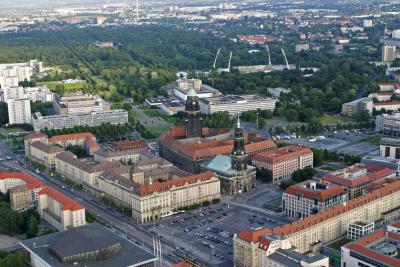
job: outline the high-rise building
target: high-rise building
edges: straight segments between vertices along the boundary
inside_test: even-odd
[[[9,99],[7,103],[8,107],[9,124],[31,124],[31,111],[30,100],[28,99]]]
[[[196,93],[193,89],[190,89],[188,93],[186,102],[186,106],[185,110],[187,115],[186,122],[186,138],[201,137],[202,135],[202,128],[200,110],[199,103],[199,99]]]
[[[382,61],[385,62],[391,62],[395,60],[396,58],[396,46],[388,45],[383,45],[382,50]]]

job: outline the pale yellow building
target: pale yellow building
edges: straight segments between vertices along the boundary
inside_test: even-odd
[[[43,163],[47,167],[51,169],[54,169],[55,165],[55,158],[56,156],[64,151],[61,147],[49,145],[38,141],[36,142],[31,143],[30,148],[30,152],[29,157],[38,162]]]
[[[70,228],[77,227],[81,226],[86,224],[85,212],[85,208],[71,199],[62,194],[55,190],[49,187],[46,187],[38,193],[39,197],[38,206],[37,208],[41,218],[45,220],[57,229],[60,230],[66,230]]]
[[[322,245],[338,238],[346,234],[349,224],[357,220],[366,220],[374,222],[380,221],[389,212],[399,207],[400,199],[400,181],[395,181],[385,186],[351,200],[343,204],[339,204],[333,208],[330,208],[321,212],[298,221],[271,229],[260,229],[254,234],[247,234],[248,230],[242,231],[239,235],[235,235],[233,239],[234,255],[234,262],[237,267],[258,266],[257,261],[263,251],[260,247],[260,243],[262,236],[268,233],[272,233],[276,236],[289,241],[292,246],[297,248],[297,251],[303,253],[309,251],[318,251]]]
[[[211,172],[200,173],[202,174],[178,177],[174,177],[165,181],[159,180],[153,180],[149,176],[143,184],[120,175],[116,175],[104,174],[99,177],[99,189],[107,195],[132,208],[132,216],[141,222],[147,222],[153,220],[159,219],[163,216],[170,215],[174,210],[191,205],[205,202],[209,202],[220,198],[220,183],[218,178]]]

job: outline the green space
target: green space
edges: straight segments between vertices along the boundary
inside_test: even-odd
[[[160,126],[150,127],[146,127],[146,128],[154,137],[158,137],[162,132],[168,131],[171,127],[171,125],[165,124],[167,125]],[[154,138],[150,138],[148,139],[152,139]]]
[[[25,162],[29,165],[40,171],[44,171],[46,168],[46,166],[44,164],[37,162],[33,160],[28,157],[24,157]]]
[[[334,171],[335,169],[329,166],[322,166],[318,168],[326,171]]]
[[[324,125],[330,125],[335,124],[333,125],[342,124],[346,124],[352,121],[347,117],[341,116],[337,116],[325,114],[323,114],[323,115],[319,117],[320,122]]]
[[[367,138],[368,143],[372,144],[373,145],[380,145],[381,137],[382,136],[376,135],[372,137],[371,136],[368,140]]]
[[[49,89],[53,91],[56,89],[57,85],[62,86],[64,87],[65,91],[71,91],[80,90],[84,89],[87,84],[85,81],[74,83],[63,84],[61,81],[52,81],[48,82],[37,82],[37,85],[40,86],[46,85]]]
[[[275,211],[282,205],[282,201],[281,199],[277,199],[275,200],[269,201],[269,202],[262,205],[263,208],[266,209],[270,210]]]
[[[9,139],[11,141],[6,141],[6,144],[13,152],[14,153],[18,154],[18,151],[24,148],[24,138],[22,137],[11,137],[13,138]]]

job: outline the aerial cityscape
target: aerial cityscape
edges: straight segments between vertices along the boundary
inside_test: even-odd
[[[146,0],[0,0],[0,267],[204,267],[400,267],[400,0],[285,0]]]

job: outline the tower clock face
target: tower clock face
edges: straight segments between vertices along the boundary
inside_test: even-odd
[[[193,100],[192,105],[196,105],[196,102],[194,101]]]

